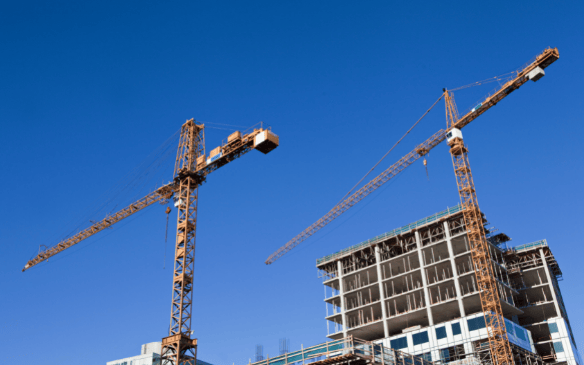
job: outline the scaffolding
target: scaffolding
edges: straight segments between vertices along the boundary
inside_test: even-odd
[[[386,348],[382,345],[348,336],[348,337],[295,351],[254,363],[251,365],[302,365],[306,364],[319,365],[353,364],[354,365],[376,364],[387,365],[433,365],[433,362],[425,360],[421,357],[412,355],[396,350]]]

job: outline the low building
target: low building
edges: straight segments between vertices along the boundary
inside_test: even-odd
[[[461,206],[456,206],[317,260],[317,267],[324,282],[328,337],[334,340],[351,336],[373,342],[442,363],[475,359],[483,363],[491,362],[487,331],[483,314]],[[498,292],[510,343],[517,363],[539,363],[583,365],[579,358],[558,283],[562,273],[545,241],[509,249],[506,243],[511,239],[503,233],[495,234],[486,230],[493,271],[498,283]]]
[[[161,365],[160,352],[161,354],[161,342],[154,342],[150,343],[141,345],[141,351],[140,355],[138,355],[121,359],[107,362],[106,365]],[[197,365],[213,365],[199,359],[197,359]]]

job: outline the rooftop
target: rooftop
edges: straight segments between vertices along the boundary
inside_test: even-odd
[[[547,241],[544,239],[538,241],[518,246],[508,249],[517,252],[522,252],[532,250],[541,247],[548,247]]]
[[[436,221],[438,220],[462,211],[463,210],[460,204],[417,221],[377,236],[368,240],[352,246],[332,254],[323,257],[317,260],[317,266],[323,263],[334,260],[349,253],[357,251],[374,243],[376,243],[409,231]]]

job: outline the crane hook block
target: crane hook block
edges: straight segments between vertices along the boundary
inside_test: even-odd
[[[171,212],[171,208],[169,207],[167,207],[165,213],[168,214]]]

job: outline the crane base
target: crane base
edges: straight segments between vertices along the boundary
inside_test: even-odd
[[[177,334],[166,337],[162,339],[161,362],[164,365],[171,365],[169,364],[178,365],[178,364],[185,365],[196,365],[197,339],[191,339],[188,335],[182,334]]]

